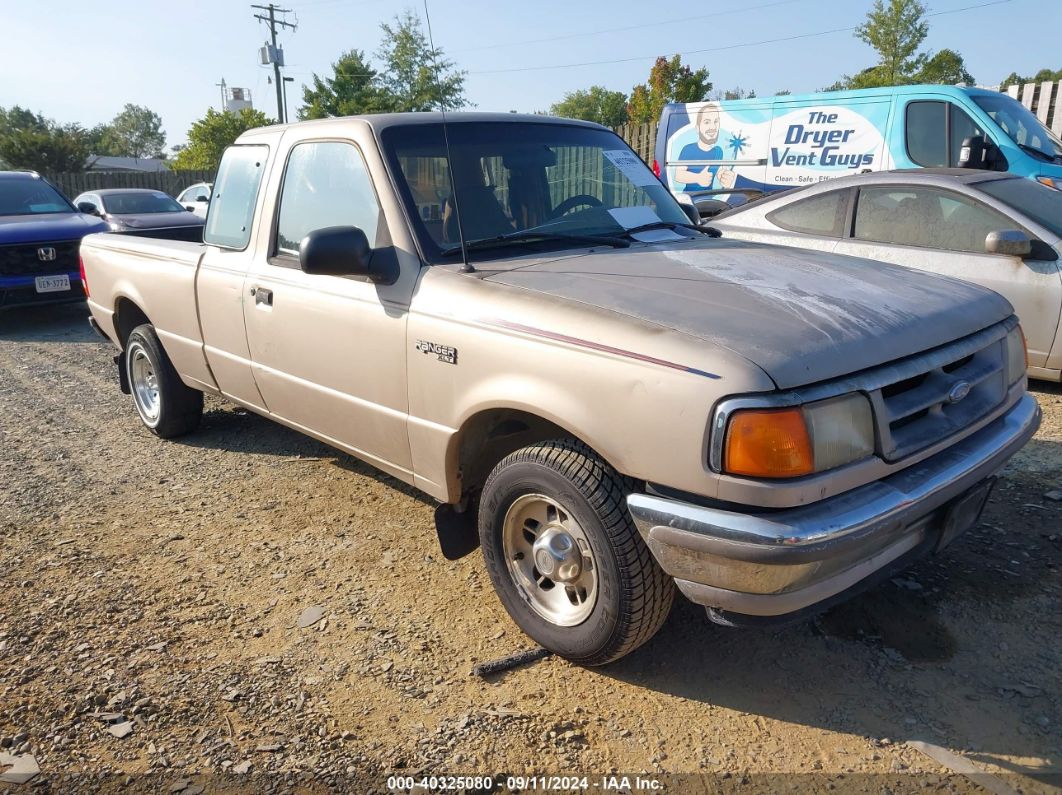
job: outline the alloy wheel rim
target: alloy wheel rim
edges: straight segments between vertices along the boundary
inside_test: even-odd
[[[598,586],[597,565],[587,536],[570,512],[554,499],[540,494],[528,494],[520,497],[511,504],[503,520],[502,547],[509,573],[523,600],[541,617],[558,626],[575,626],[586,620],[592,612],[596,602]]]

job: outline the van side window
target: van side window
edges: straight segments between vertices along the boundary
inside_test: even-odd
[[[855,215],[854,237],[861,240],[985,254],[985,239],[989,232],[1014,228],[1014,223],[990,208],[956,193],[918,186],[905,187],[876,187],[860,189]]]
[[[949,103],[950,120],[949,137],[950,144],[949,155],[949,164],[953,167],[959,167],[959,156],[963,139],[976,136],[985,137],[985,133],[963,109],[953,103]]]
[[[849,190],[843,189],[829,192],[798,201],[770,213],[765,218],[783,229],[796,232],[834,237],[841,237],[847,209]]]
[[[906,110],[906,143],[908,155],[913,162],[924,167],[942,167],[948,164],[947,141],[947,103],[936,101],[919,101],[908,103]]]
[[[262,145],[234,145],[227,149],[220,164],[215,185],[214,203],[209,214],[203,238],[205,243],[222,247],[242,250],[248,245],[256,202],[266,165],[269,147]]]
[[[311,231],[334,226],[356,226],[364,232],[371,248],[376,246],[381,215],[380,208],[362,156],[353,144],[333,141],[318,141],[297,144],[291,150],[285,172],[279,205],[276,241],[276,252],[297,256],[301,240]]]

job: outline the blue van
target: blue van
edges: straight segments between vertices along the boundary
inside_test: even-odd
[[[1011,171],[1062,191],[1062,141],[1026,107],[1006,94],[980,89],[932,85],[919,85],[664,106],[660,123],[653,168],[676,196],[718,196],[736,205],[742,197],[815,183],[829,178],[867,171],[925,167],[964,167]]]

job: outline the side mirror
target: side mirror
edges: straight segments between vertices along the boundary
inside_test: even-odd
[[[210,201],[209,197],[204,195],[201,195],[197,197],[195,201],[204,203],[208,203]]]
[[[987,253],[1024,258],[1031,254],[1032,242],[1026,233],[1019,230],[1002,230],[988,233],[985,242],[985,249]]]
[[[687,216],[692,224],[699,225],[701,221],[701,217],[696,207],[691,204],[680,202],[680,206]]]
[[[731,209],[731,205],[720,199],[703,198],[701,199],[695,199],[694,203],[701,220],[709,219],[726,210]]]
[[[986,168],[986,146],[985,139],[981,136],[971,136],[963,139],[960,149],[958,164],[959,168],[982,169]]]
[[[100,212],[96,206],[89,202],[79,202],[77,206],[78,211],[85,214],[89,214],[99,216]]]
[[[300,268],[307,274],[344,276],[348,275],[367,276],[374,282],[389,284],[395,281],[394,274],[382,272],[372,265],[372,249],[363,230],[353,226],[336,226],[313,230],[302,239],[299,249]]]

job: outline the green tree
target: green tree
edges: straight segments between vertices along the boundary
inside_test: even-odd
[[[333,77],[320,78],[315,72],[313,76],[313,86],[303,86],[303,105],[297,113],[299,119],[314,119],[380,112],[390,109],[391,104],[378,85],[379,75],[370,64],[362,51],[354,49],[345,53],[332,65]]]
[[[229,111],[219,112],[211,108],[203,118],[193,123],[188,133],[188,144],[178,152],[170,163],[170,167],[175,170],[215,170],[225,148],[233,143],[240,134],[247,130],[273,123],[263,112],[249,108],[241,109],[238,113]]]
[[[960,54],[950,49],[943,49],[927,59],[918,74],[914,77],[913,82],[918,84],[971,85],[975,82],[973,77],[966,69],[964,60]]]
[[[717,92],[713,98],[719,100],[734,100],[755,98],[756,94],[755,90],[745,90],[738,86],[732,89],[728,89],[721,92]]]
[[[928,23],[925,19],[926,6],[919,0],[876,0],[865,22],[857,28],[855,35],[876,50],[879,56],[879,63],[874,69],[876,79],[880,80],[882,85],[898,85],[911,82],[911,78],[925,65],[926,57],[917,53],[928,33]]]
[[[118,147],[113,137],[112,130],[110,124],[104,123],[95,126],[86,131],[86,144],[91,154],[99,156],[119,156]]]
[[[597,84],[586,90],[579,90],[567,93],[561,101],[551,106],[550,111],[552,115],[595,122],[610,127],[617,127],[627,122],[627,96],[622,92],[609,90]]]
[[[86,132],[76,124],[60,125],[52,120],[15,105],[9,110],[0,109],[0,158],[9,168],[26,168],[48,173],[61,172],[82,172],[85,168],[89,153]]]
[[[393,19],[392,23],[382,23],[383,40],[376,55],[381,65],[378,83],[383,92],[388,95],[388,110],[402,111],[457,110],[469,104],[464,95],[465,72],[457,69],[453,61],[446,59],[440,49],[433,52],[422,30],[419,18],[408,10]]]
[[[162,129],[162,121],[160,116],[146,107],[127,103],[108,125],[108,131],[104,138],[115,155],[136,158],[163,157],[167,137]]]
[[[669,59],[663,56],[658,57],[650,71],[647,82],[633,88],[628,107],[628,116],[631,123],[648,122],[655,122],[659,119],[664,106],[671,102],[698,102],[708,99],[713,84],[709,81],[709,72],[706,66],[693,71],[688,65],[683,65],[678,54]]]
[[[1062,80],[1062,69],[1054,70],[1047,68],[1039,70],[1035,75],[1028,77],[1023,77],[1014,72],[1007,76],[1001,84],[1000,89],[1004,90],[1011,85],[1038,82],[1054,82]]]

